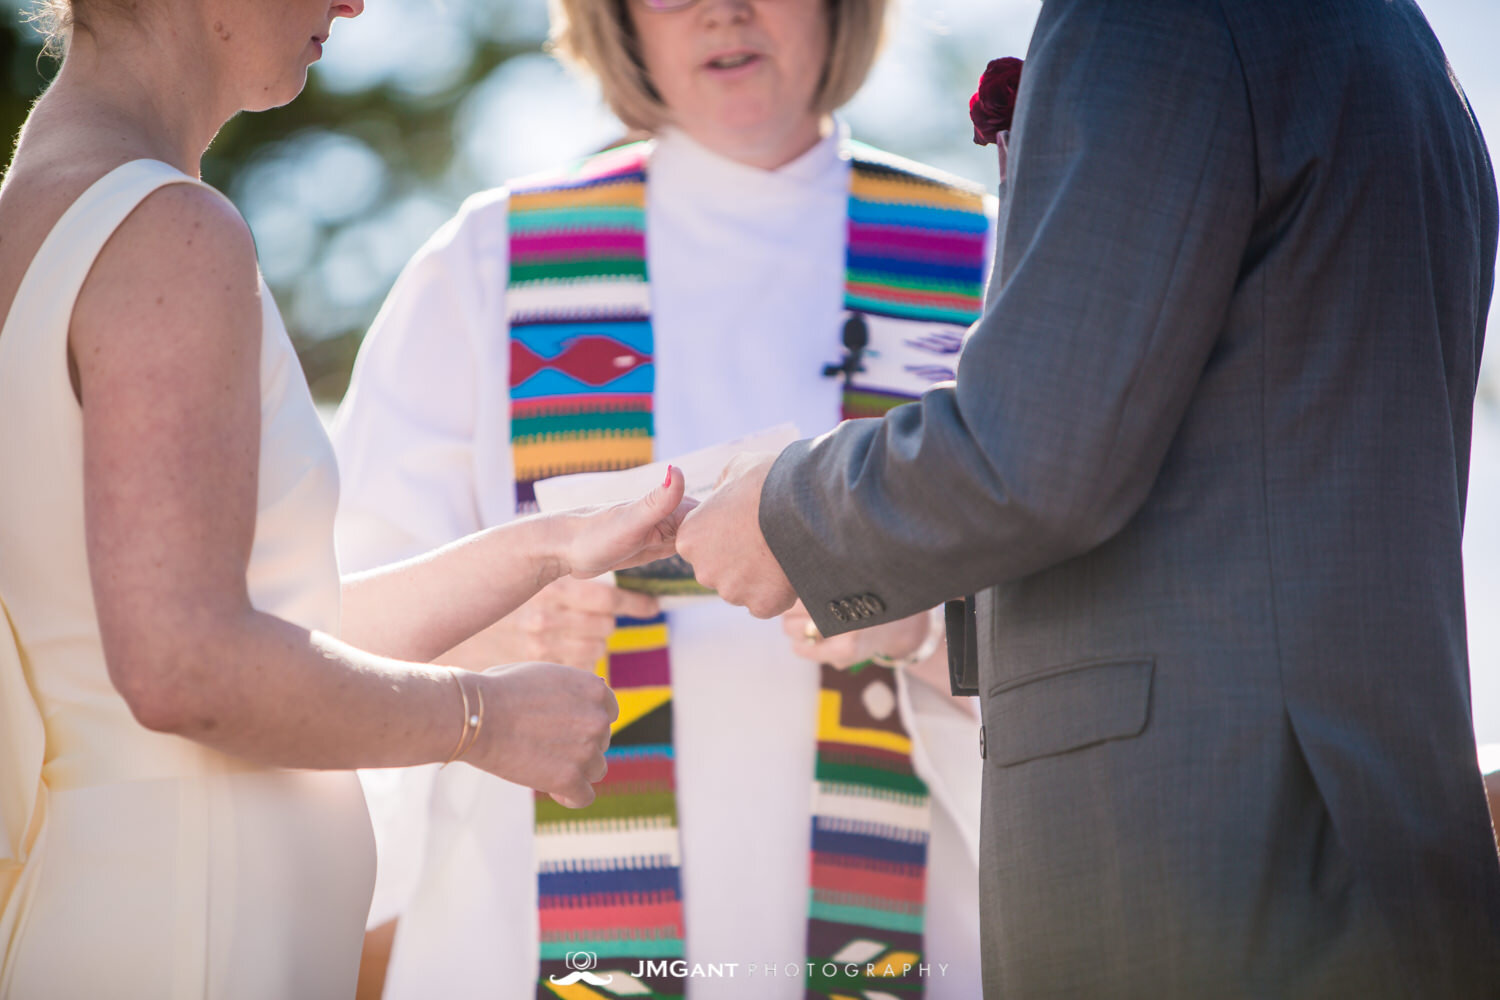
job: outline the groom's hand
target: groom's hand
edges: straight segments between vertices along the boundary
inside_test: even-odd
[[[763,484],[777,456],[772,454],[740,455],[728,464],[714,493],[684,519],[677,533],[677,551],[693,566],[696,579],[730,603],[746,607],[758,618],[771,618],[789,609],[798,597],[764,539],[759,524],[759,508]]]

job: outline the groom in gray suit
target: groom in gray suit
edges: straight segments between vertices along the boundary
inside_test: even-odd
[[[1461,555],[1471,416],[1497,242],[1496,187],[1483,139],[1435,38],[1412,0],[1046,0],[1025,65],[989,309],[965,343],[956,379],[880,420],[854,421],[770,459],[743,461],[682,527],[679,549],[724,597],[769,617],[800,595],[825,635],[896,618],[976,592],[950,630],[958,682],[978,687],[985,727],[982,913],[987,997],[1495,998],[1500,995],[1500,874],[1471,733]]]

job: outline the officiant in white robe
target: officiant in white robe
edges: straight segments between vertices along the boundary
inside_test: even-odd
[[[650,190],[671,193],[648,201],[656,363],[656,439],[660,456],[682,454],[791,420],[807,433],[831,427],[839,418],[841,383],[821,373],[840,353],[848,167],[835,132],[781,170],[759,171],[714,154],[677,130],[666,130],[651,156]],[[404,273],[368,337],[334,432],[343,477],[338,551],[345,571],[415,554],[516,513],[508,422],[509,356],[506,336],[507,191],[479,194],[429,242]],[[807,848],[818,675],[814,666],[794,655],[779,625],[713,601],[670,612],[677,757],[690,949],[709,961],[800,961],[807,890]],[[380,860],[372,926],[400,917],[386,996],[529,996],[536,962],[536,888],[531,856],[531,792],[466,768],[367,774],[367,785]],[[930,984],[931,996],[978,996],[977,855],[979,774],[978,719],[932,683],[902,676],[901,710],[915,734],[917,764],[935,799],[928,901],[929,959],[949,970]],[[800,996],[800,985],[726,978],[693,983],[748,997]]]
[[[845,411],[845,384],[823,371],[845,353],[839,334],[849,317],[852,149],[844,128],[816,109],[801,147],[772,168],[727,153],[711,131],[659,124],[642,153],[653,378],[651,418],[655,458],[665,459],[788,422],[807,434],[831,428]],[[809,851],[820,696],[820,671],[779,624],[708,599],[669,612],[673,735],[687,962],[739,964],[733,975],[686,979],[689,998],[801,998],[805,982],[784,969],[808,958]],[[512,450],[511,189],[476,194],[407,266],[366,339],[333,432],[343,480],[337,544],[345,571],[407,556],[517,515],[515,457]],[[463,767],[365,774],[380,859],[371,928],[397,921],[385,997],[535,997],[540,949],[533,793]],[[977,864],[980,770],[979,725],[971,702],[946,693],[944,651],[927,642],[923,664],[896,670],[896,710],[911,739],[911,764],[931,795],[931,824],[926,866],[923,984],[927,997],[970,1000],[980,994]],[[759,5],[705,1],[683,11],[642,14],[636,19],[741,16],[758,25],[766,13]],[[892,173],[947,197],[949,180],[889,157]],[[887,361],[907,360],[929,380],[943,374],[919,348],[907,359],[893,341]],[[980,203],[984,263],[992,241],[993,202]]]

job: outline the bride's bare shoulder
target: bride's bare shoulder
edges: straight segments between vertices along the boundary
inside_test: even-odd
[[[144,198],[118,227],[99,254],[79,299],[77,313],[87,313],[87,307],[102,297],[107,305],[133,286],[148,286],[163,282],[181,286],[207,274],[220,279],[220,287],[257,285],[258,277],[253,240],[245,222],[229,200],[214,189],[185,178],[183,183],[162,186]],[[43,147],[18,154],[0,190],[0,305],[8,306],[31,259],[68,208],[100,180],[137,156],[106,153],[68,157]]]
[[[195,268],[194,259],[226,257],[225,263],[236,263],[256,273],[254,246],[248,225],[230,201],[214,188],[185,179],[182,183],[165,184],[146,197],[124,221],[106,246],[105,251],[145,252],[170,262],[173,268],[185,265]]]
[[[81,400],[92,392],[95,405],[118,406],[119,395],[108,387],[130,383],[137,392],[163,378],[175,393],[203,378],[229,392],[232,385],[250,393],[257,377],[263,310],[254,246],[248,227],[229,201],[215,190],[193,182],[163,186],[145,198],[114,232],[96,258],[75,303],[69,334],[70,351],[77,368]]]
[[[254,329],[259,330],[259,276],[253,239],[246,223],[226,197],[199,183],[164,185],[145,198],[116,230],[101,250],[78,297],[73,319],[74,337],[91,328],[109,328],[113,337],[124,322],[140,321],[146,334],[153,328],[179,329],[189,327],[226,330],[244,326],[243,318],[255,317]]]

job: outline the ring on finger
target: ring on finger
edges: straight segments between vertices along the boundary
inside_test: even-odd
[[[808,644],[814,644],[822,640],[823,636],[814,622],[808,621],[804,626],[803,633],[804,641]]]

